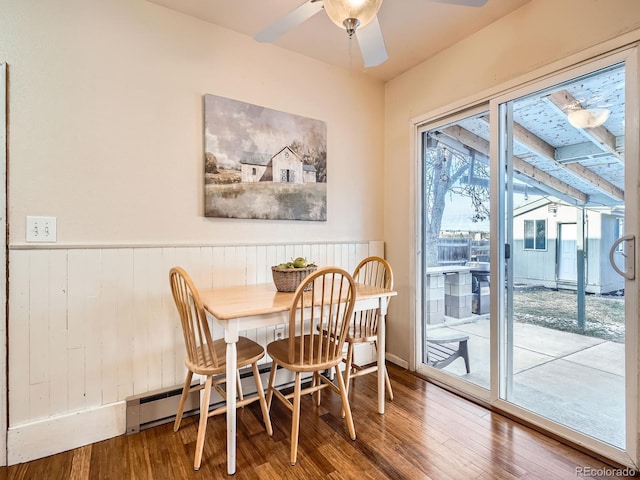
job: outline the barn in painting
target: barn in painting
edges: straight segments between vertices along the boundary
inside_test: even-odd
[[[254,182],[269,181],[279,183],[316,183],[316,168],[310,165],[305,165],[301,159],[289,147],[285,147],[274,155],[262,154],[250,152],[245,153],[240,161],[241,167],[241,181],[249,183]]]

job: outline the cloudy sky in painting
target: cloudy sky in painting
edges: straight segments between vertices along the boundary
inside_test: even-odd
[[[326,122],[278,111],[239,101],[213,95],[204,95],[205,151],[213,153],[217,159],[219,167],[239,169],[239,163],[245,152],[274,155],[282,149],[296,141],[308,146],[315,147],[326,144]]]

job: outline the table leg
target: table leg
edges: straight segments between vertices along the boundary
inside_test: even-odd
[[[385,297],[380,299],[377,338],[377,362],[378,368],[377,372],[378,388],[378,410],[380,414],[384,414],[385,410],[385,374],[386,368],[385,364],[386,340],[386,321],[387,301]]]
[[[237,367],[237,348],[236,344],[238,340],[238,326],[237,321],[232,320],[227,323],[225,330],[226,352],[226,389],[228,393],[226,397],[226,405],[227,409],[226,413],[227,433],[227,473],[232,476],[236,471],[236,433],[237,429],[236,422],[236,405],[237,377],[236,373]]]

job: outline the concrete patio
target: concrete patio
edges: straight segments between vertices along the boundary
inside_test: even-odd
[[[624,344],[560,331],[529,324],[516,323],[514,331],[514,378],[512,403],[617,447],[624,447],[624,424],[625,420],[624,401],[625,390],[624,379]],[[454,333],[464,333],[469,336],[468,344],[471,372],[467,375],[462,358],[441,369],[480,386],[489,388],[489,320],[486,314],[466,323],[452,323],[448,321],[431,331],[434,336],[448,331]]]

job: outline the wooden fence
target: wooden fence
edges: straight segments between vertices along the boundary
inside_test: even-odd
[[[460,238],[440,237],[438,240],[438,265],[464,265],[466,262],[473,261],[489,262],[489,252],[490,244],[489,240],[473,240],[470,238]]]

